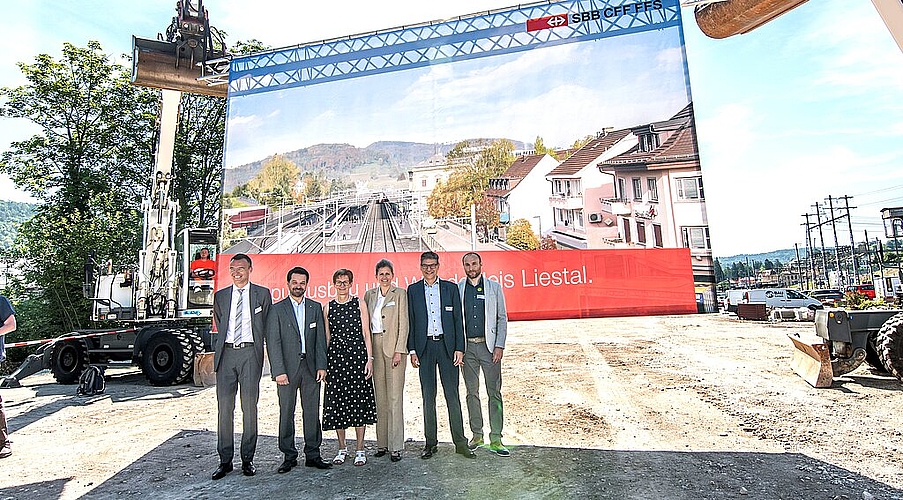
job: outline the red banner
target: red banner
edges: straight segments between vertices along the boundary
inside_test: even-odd
[[[557,15],[527,20],[526,27],[528,32],[536,31],[564,26],[568,26],[568,16],[564,14]]]
[[[691,314],[697,312],[694,284],[688,249],[613,249],[603,250],[503,251],[481,252],[484,274],[503,285],[510,320],[522,320],[675,314]],[[255,255],[250,256],[253,261],[251,281],[271,289],[274,301],[282,300],[287,295],[286,272],[294,266],[303,266],[311,275],[307,296],[322,302],[336,296],[331,280],[333,272],[340,268],[348,268],[355,274],[351,294],[361,296],[368,289],[376,286],[374,265],[380,258],[389,258],[394,264],[397,286],[404,287],[420,279],[419,253],[398,253],[389,255],[364,253]],[[457,282],[465,277],[461,262],[464,252],[441,252],[439,277]],[[229,284],[228,255],[221,254],[218,264],[218,287]]]

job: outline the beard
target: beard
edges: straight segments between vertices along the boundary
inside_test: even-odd
[[[290,289],[290,294],[294,297],[303,297],[304,295],[305,290],[299,287],[295,287]]]

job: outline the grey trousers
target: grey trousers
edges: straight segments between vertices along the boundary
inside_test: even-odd
[[[483,420],[479,392],[479,376],[482,369],[485,385],[489,401],[488,406],[490,425],[490,442],[500,442],[502,437],[503,421],[503,404],[501,394],[502,379],[501,374],[501,360],[498,364],[492,362],[493,355],[486,346],[485,342],[468,342],[464,357],[463,374],[466,390],[466,404],[468,412],[470,428],[474,436],[483,436]]]
[[[257,408],[259,397],[259,387],[263,364],[257,359],[253,346],[240,349],[224,348],[219,369],[216,373],[216,389],[218,412],[217,449],[221,463],[231,463],[234,455],[234,415],[236,394],[239,393],[242,412],[242,431],[240,453],[242,462],[252,462],[255,454],[257,441]]]
[[[278,445],[286,460],[295,460],[298,456],[298,452],[295,442],[296,431],[295,420],[297,402],[299,391],[301,396],[302,429],[304,441],[303,451],[306,459],[310,460],[320,457],[320,449],[322,442],[322,433],[319,415],[320,401],[320,383],[316,382],[315,375],[310,374],[308,370],[301,370],[307,380],[290,380],[289,385],[277,385],[277,395],[279,404]]]

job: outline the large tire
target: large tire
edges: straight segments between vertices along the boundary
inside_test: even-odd
[[[892,374],[903,383],[903,313],[900,313],[887,320],[882,326],[879,331],[877,339],[877,349],[881,360],[886,370]]]
[[[882,373],[888,373],[881,358],[879,353],[877,344],[878,340],[878,333],[873,333],[868,336],[866,344],[866,361],[871,368],[877,372]]]
[[[89,364],[88,352],[85,343],[81,340],[67,340],[69,341],[58,342],[52,347],[51,358],[51,370],[56,381],[61,384],[74,384],[78,382],[82,372],[86,369]]]
[[[183,383],[190,378],[193,366],[194,350],[193,343],[188,333],[182,330],[163,330],[154,335],[146,344],[142,353],[142,369],[149,382],[155,386],[166,386]]]

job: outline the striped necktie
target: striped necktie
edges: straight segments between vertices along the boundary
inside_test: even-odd
[[[243,289],[238,289],[238,294],[235,319],[234,330],[234,337],[233,342],[238,343],[242,343],[243,325]]]

